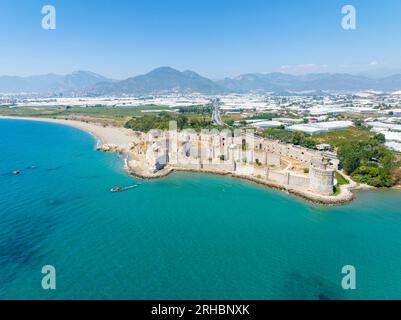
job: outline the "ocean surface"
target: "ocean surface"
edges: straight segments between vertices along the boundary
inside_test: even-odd
[[[53,124],[0,119],[0,299],[272,299],[401,299],[401,192],[383,191],[358,193],[356,202],[343,206],[330,208],[311,204],[297,198],[247,182],[225,177],[198,174],[178,173],[161,180],[139,181],[127,176],[123,169],[124,159],[114,154],[95,152],[96,140],[91,135],[73,128]],[[341,289],[342,269],[346,264],[356,266],[357,290],[348,291]],[[53,265],[56,269],[56,290],[43,290],[41,286],[43,265]],[[138,183],[139,187],[120,193],[110,193],[110,187],[129,186]],[[22,170],[20,175],[12,175],[13,170]]]

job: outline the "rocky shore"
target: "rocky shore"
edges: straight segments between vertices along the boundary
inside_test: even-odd
[[[134,170],[130,169],[129,174],[136,178],[144,180],[151,180],[160,179],[168,176],[174,172],[186,172],[210,174],[224,176],[229,176],[238,179],[244,180],[261,185],[293,195],[301,198],[312,203],[331,206],[340,205],[348,203],[354,200],[354,195],[352,190],[359,189],[367,189],[365,188],[358,188],[358,185],[347,185],[341,186],[341,191],[339,195],[333,196],[328,196],[318,195],[311,192],[293,188],[270,181],[251,176],[239,175],[224,171],[214,170],[194,169],[178,167],[168,167],[154,174],[147,174],[139,173]]]

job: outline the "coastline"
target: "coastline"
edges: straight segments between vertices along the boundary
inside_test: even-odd
[[[29,117],[21,117],[5,116],[1,116],[0,119],[31,121],[52,123],[62,125],[73,127],[81,130],[92,135],[99,141],[101,145],[114,145],[122,149],[127,148],[129,144],[133,141],[135,137],[135,133],[131,130],[121,127],[103,126],[99,124],[74,120],[57,119],[51,118]]]
[[[132,176],[137,178],[146,180],[163,178],[175,171],[188,172],[205,173],[225,176],[229,176],[261,185],[290,194],[294,195],[305,200],[318,204],[329,205],[338,205],[351,202],[354,198],[353,190],[371,190],[375,188],[360,185],[350,180],[351,184],[341,186],[341,194],[334,196],[326,196],[315,194],[310,191],[292,188],[285,185],[251,176],[233,174],[229,172],[214,170],[201,170],[171,167],[169,166],[155,174],[148,175],[140,173],[134,170],[128,165],[126,169],[127,173]],[[49,118],[29,117],[22,117],[2,116],[0,119],[19,120],[43,122],[51,123],[73,127],[86,132],[95,137],[98,141],[97,149],[106,152],[114,152],[126,155],[130,160],[130,146],[138,135],[130,129],[119,127],[106,126],[94,123],[71,120]]]
[[[155,175],[143,175],[129,170],[129,174],[136,178],[144,180],[153,180],[166,177],[175,172],[185,172],[216,175],[231,177],[235,179],[243,180],[286,193],[295,196],[311,203],[329,206],[333,206],[340,205],[352,202],[355,198],[353,190],[373,190],[370,188],[360,187],[353,185],[345,186],[341,186],[341,194],[336,196],[326,196],[314,194],[311,192],[293,188],[270,181],[251,176],[233,174],[229,172],[203,169],[199,170],[173,167],[167,167],[160,171]]]

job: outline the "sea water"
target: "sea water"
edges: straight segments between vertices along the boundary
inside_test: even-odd
[[[91,135],[71,127],[47,123],[2,119],[0,123],[0,299],[305,299],[401,299],[401,193],[396,191],[359,192],[354,203],[336,207],[314,205],[292,196],[247,182],[227,177],[187,173],[177,173],[161,180],[139,181],[124,173],[124,159],[114,154],[107,154],[95,151],[96,141]],[[56,270],[56,290],[43,290],[41,283],[44,276],[41,272],[44,265],[52,265]],[[341,271],[344,265],[353,265],[356,271],[356,290],[344,290],[341,284],[344,276]],[[109,192],[112,187],[139,184],[137,188],[118,193]]]

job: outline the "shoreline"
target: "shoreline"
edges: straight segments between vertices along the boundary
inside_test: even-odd
[[[101,145],[114,145],[120,148],[127,148],[129,144],[133,141],[135,137],[135,133],[131,130],[121,127],[103,126],[97,123],[85,122],[77,120],[69,120],[54,118],[26,117],[0,116],[0,119],[11,120],[31,121],[51,123],[73,127],[80,130],[90,134],[96,138]]]
[[[242,180],[276,190],[286,194],[295,196],[305,201],[315,204],[330,206],[343,205],[351,202],[356,198],[352,190],[372,190],[365,188],[353,188],[350,186],[342,186],[342,194],[335,196],[329,196],[315,195],[310,192],[299,190],[270,181],[261,179],[255,177],[243,175],[239,175],[228,172],[209,170],[202,170],[168,167],[159,172],[159,174],[150,176],[151,175],[143,175],[132,171],[128,171],[129,175],[142,180],[154,180],[167,177],[175,172],[183,172],[203,174],[208,174],[218,176],[223,176],[230,177],[234,179]]]
[[[355,197],[353,191],[356,190],[373,190],[377,188],[363,186],[351,181],[349,185],[345,185],[341,186],[341,194],[334,196],[326,196],[314,194],[308,191],[295,189],[275,182],[266,180],[251,176],[241,175],[215,170],[201,170],[171,167],[169,166],[155,174],[149,175],[143,175],[129,167],[125,169],[130,176],[145,180],[151,180],[164,178],[174,172],[185,172],[204,173],[225,176],[230,176],[234,178],[244,180],[299,197],[307,201],[317,204],[329,205],[329,206],[345,204],[353,201]],[[49,118],[31,117],[23,117],[1,116],[0,119],[19,120],[43,122],[51,123],[73,127],[90,134],[97,140],[97,150],[105,152],[113,152],[125,155],[130,159],[129,149],[137,134],[132,130],[120,127],[104,126],[94,123],[71,120]]]

